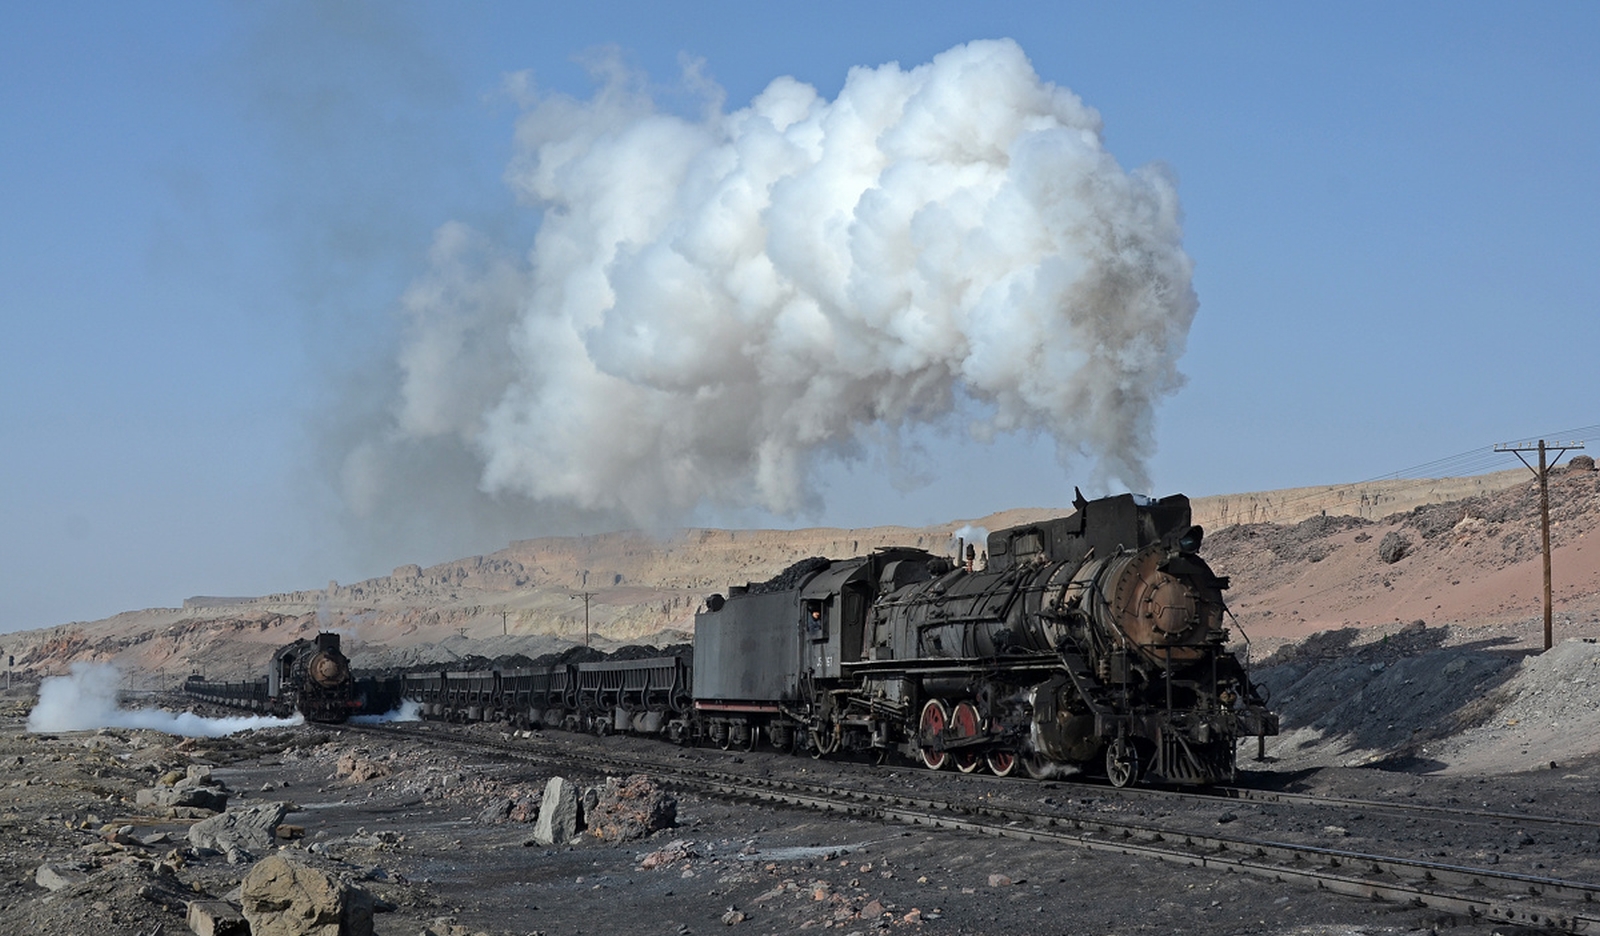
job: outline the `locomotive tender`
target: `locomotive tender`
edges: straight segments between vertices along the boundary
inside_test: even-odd
[[[301,638],[279,649],[274,653],[266,675],[255,680],[238,682],[211,682],[198,675],[189,677],[184,686],[185,693],[202,700],[286,718],[298,711],[309,721],[341,724],[362,707],[362,700],[357,697],[349,660],[342,654],[340,636],[334,633],[319,633],[314,640]]]
[[[888,548],[864,557],[798,566],[780,587],[748,586],[711,598],[696,619],[694,701],[706,735],[720,744],[754,745],[762,732],[779,747],[807,748],[819,756],[838,750],[900,752],[936,770],[951,765],[967,773],[983,766],[1003,777],[1020,766],[1032,777],[1100,768],[1117,787],[1139,780],[1202,785],[1232,779],[1238,738],[1276,734],[1278,724],[1236,656],[1228,651],[1222,592],[1228,585],[1197,555],[1203,531],[1191,525],[1188,499],[1180,495],[1154,500],[1126,494],[1086,502],[1079,493],[1071,516],[999,531],[988,537],[988,564],[981,570],[915,549]]]
[[[692,660],[677,655],[492,671],[411,673],[400,691],[431,717],[662,735],[672,740],[754,748],[764,739],[776,747],[820,757],[841,751],[912,757],[932,769],[987,770],[1005,777],[1020,767],[1031,776],[1102,771],[1118,787],[1137,781],[1203,785],[1232,779],[1239,738],[1277,734],[1278,722],[1228,644],[1223,593],[1228,584],[1197,555],[1202,535],[1182,494],[1153,501],[1130,494],[1087,501],[1079,494],[1071,516],[992,533],[984,569],[911,548],[889,548],[847,560],[805,559],[769,582],[738,587],[709,598],[696,619]]]

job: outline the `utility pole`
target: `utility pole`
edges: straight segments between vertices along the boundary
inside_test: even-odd
[[[1544,649],[1548,651],[1553,647],[1553,605],[1548,484],[1548,470],[1550,465],[1568,451],[1585,448],[1581,442],[1555,443],[1548,444],[1542,439],[1535,445],[1495,445],[1495,452],[1509,452],[1515,454],[1524,465],[1534,472],[1539,481],[1542,540],[1543,570],[1543,605]],[[1522,452],[1538,452],[1538,465],[1537,470],[1524,458]],[[1553,458],[1547,461],[1548,449],[1559,449]]]
[[[585,592],[571,596],[575,600],[582,598],[584,604],[584,620],[585,640],[584,644],[586,648],[590,646],[590,635],[589,608],[590,600],[595,597],[595,593]]]
[[[508,613],[504,608],[500,612],[502,618],[503,632],[503,636],[508,636],[508,630],[507,617]]]

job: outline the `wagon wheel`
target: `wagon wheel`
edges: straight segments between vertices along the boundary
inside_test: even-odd
[[[950,721],[951,732],[956,739],[964,741],[978,736],[981,721],[976,709],[971,703],[964,701],[957,705],[951,714]],[[971,748],[964,748],[955,753],[954,758],[957,769],[963,773],[972,773],[984,764],[984,756]]]
[[[749,731],[744,740],[743,747],[746,752],[753,752],[759,745],[761,733],[761,729],[759,725],[749,725]]]
[[[923,744],[918,747],[923,764],[932,770],[941,770],[949,759],[946,752],[925,746],[928,740],[942,736],[950,720],[950,712],[939,699],[930,699],[923,707],[919,723],[919,735]]]
[[[987,756],[986,761],[990,771],[998,777],[1005,777],[1010,775],[1015,769],[1018,763],[1018,757],[1014,752],[1006,751],[992,751]]]
[[[725,751],[730,749],[732,745],[732,735],[731,726],[724,726],[724,730],[719,733],[714,732],[714,737],[718,748]]]
[[[1124,738],[1119,737],[1106,748],[1106,774],[1113,787],[1122,788],[1131,784],[1139,776],[1139,766],[1138,755],[1133,745]]]

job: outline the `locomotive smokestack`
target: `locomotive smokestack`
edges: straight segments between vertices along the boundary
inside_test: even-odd
[[[957,46],[920,65],[852,68],[833,101],[793,77],[778,77],[744,108],[725,113],[722,93],[693,71],[684,83],[707,96],[700,118],[662,111],[619,61],[596,62],[601,87],[586,101],[517,86],[526,101],[507,178],[519,201],[541,212],[533,245],[496,245],[457,222],[438,229],[430,269],[406,293],[398,397],[346,453],[341,476],[350,505],[378,516],[388,502],[425,502],[475,490],[497,499],[510,492],[556,508],[618,512],[638,522],[671,521],[704,502],[797,514],[820,505],[814,472],[824,460],[957,417],[978,437],[1044,430],[1066,463],[1089,457],[1097,483],[1146,490],[1154,405],[1183,383],[1176,366],[1197,308],[1174,181],[1159,165],[1126,172],[1103,146],[1100,115],[1068,89],[1041,79],[1017,43],[1001,39]],[[477,472],[448,489],[434,477],[406,474],[415,463]]]

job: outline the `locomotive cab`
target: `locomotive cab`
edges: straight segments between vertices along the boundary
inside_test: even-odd
[[[805,664],[818,679],[837,679],[842,675],[841,664],[861,660],[873,579],[870,562],[858,560],[836,563],[827,571],[812,579],[800,594],[803,613],[801,625],[805,630]]]

